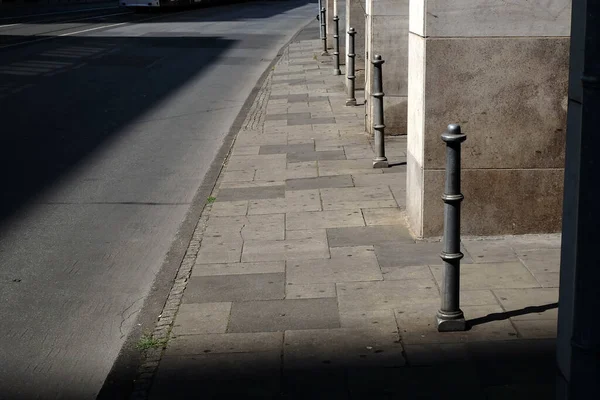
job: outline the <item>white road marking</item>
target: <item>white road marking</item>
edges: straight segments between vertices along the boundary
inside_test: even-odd
[[[21,15],[17,16],[5,17],[1,17],[0,20],[23,18],[41,16],[52,15],[56,15],[72,13],[83,12],[94,11],[112,9],[120,8],[121,7],[110,6],[112,7],[96,8],[79,10],[75,10],[60,12],[56,12],[40,14]]]

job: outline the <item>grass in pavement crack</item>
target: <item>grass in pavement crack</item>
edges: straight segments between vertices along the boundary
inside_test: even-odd
[[[159,339],[155,338],[150,334],[144,334],[139,340],[135,347],[139,350],[142,351],[154,348],[160,348],[165,346],[168,340],[164,339]]]

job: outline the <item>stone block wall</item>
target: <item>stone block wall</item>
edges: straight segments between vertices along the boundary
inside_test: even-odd
[[[463,210],[462,219],[462,234],[484,235],[556,232],[561,228],[562,198],[569,56],[570,0],[515,0],[509,3],[499,0],[461,0],[454,2],[443,0],[410,0],[408,91],[407,212],[412,230],[419,237],[441,236],[443,224],[443,204],[440,197],[443,191],[445,156],[445,147],[439,136],[449,123],[460,123],[467,138],[462,147]]]

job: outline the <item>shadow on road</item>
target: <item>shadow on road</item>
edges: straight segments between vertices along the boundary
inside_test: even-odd
[[[140,119],[149,120],[153,117],[147,114],[193,79],[201,76],[206,69],[218,64],[232,65],[265,62],[251,57],[226,57],[223,53],[235,46],[247,48],[270,46],[282,37],[275,35],[234,35],[230,34],[203,36],[188,32],[152,32],[139,37],[125,37],[112,35],[108,35],[58,37],[22,48],[0,49],[3,60],[0,64],[0,107],[3,117],[0,139],[0,177],[3,183],[2,197],[0,201],[0,225],[31,201],[37,201],[38,196],[85,160],[90,159],[99,148],[113,140],[130,124]],[[305,4],[307,1],[283,1],[227,6],[241,10],[225,13],[221,10],[211,9],[209,15],[203,17],[196,12],[171,15],[160,22],[202,21],[206,18],[234,20],[241,17],[265,18]],[[2,32],[3,41],[11,43],[29,39]]]

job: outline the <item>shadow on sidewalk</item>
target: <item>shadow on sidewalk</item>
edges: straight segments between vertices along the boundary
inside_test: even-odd
[[[319,354],[313,342],[298,348],[285,340],[283,354],[277,350],[252,353],[204,353],[164,357],[151,389],[150,400],[165,399],[220,398],[261,399],[436,399],[446,398],[477,399],[550,399],[554,397],[555,340],[515,340],[509,341],[419,345],[408,346],[403,356],[378,357],[378,345],[373,342],[373,349],[364,348],[359,355],[355,346],[331,343],[334,353]]]
[[[474,326],[494,321],[506,320],[512,317],[524,315],[537,313],[541,313],[548,310],[558,308],[558,302],[539,306],[534,306],[526,307],[522,309],[500,313],[493,313],[488,315],[484,317],[474,319],[466,321],[468,329]]]

